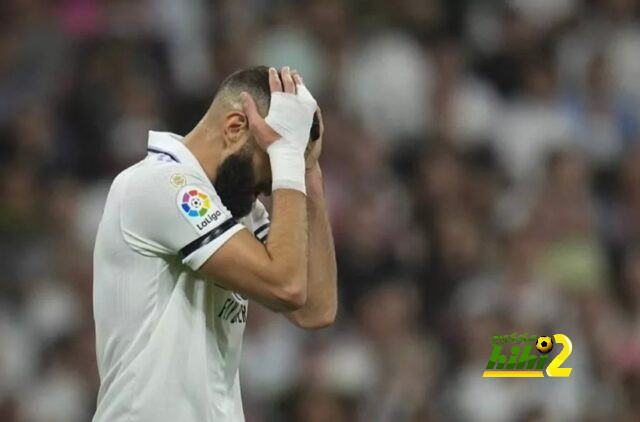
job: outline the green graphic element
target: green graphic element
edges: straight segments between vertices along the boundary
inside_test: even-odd
[[[525,343],[530,342],[535,343],[538,337],[538,336],[534,335],[522,334],[518,336],[515,333],[510,335],[501,335],[495,332],[490,341],[493,345],[505,344],[509,342],[515,343],[519,344],[524,342]]]
[[[548,355],[530,354],[533,345],[527,344],[522,350],[520,346],[513,346],[510,350],[511,354],[509,357],[507,363],[507,355],[501,353],[503,345],[494,345],[492,353],[486,366],[486,370],[499,369],[497,370],[505,369],[509,370],[516,369],[525,369],[525,364],[527,369],[535,369],[539,370],[543,369],[547,361]],[[522,355],[518,358],[522,351]]]

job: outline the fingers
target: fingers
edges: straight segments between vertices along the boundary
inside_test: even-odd
[[[301,76],[297,70],[293,70],[292,72],[292,76],[294,81],[296,85],[301,85],[303,84],[303,80]]]
[[[284,66],[281,71],[281,77],[284,89],[284,92],[289,93],[296,94],[296,87],[289,66]]]
[[[257,105],[251,95],[246,92],[242,92],[241,97],[243,109],[249,121],[249,126],[253,126],[256,122],[262,119],[257,109]]]
[[[294,92],[308,99],[313,97],[304,84],[303,78],[297,70],[294,70],[290,72],[293,80],[295,84],[296,91]]]
[[[269,68],[269,83],[271,92],[282,92],[283,90],[282,84],[280,80],[280,78],[276,69],[274,68]]]
[[[269,83],[271,92],[283,92],[295,94],[297,91],[297,86],[303,85],[303,79],[297,70],[291,70],[289,66],[285,66],[281,68],[280,76],[275,68],[269,68]]]

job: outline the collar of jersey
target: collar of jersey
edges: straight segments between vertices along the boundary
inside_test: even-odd
[[[199,162],[187,147],[183,144],[183,137],[169,132],[149,131],[148,146],[152,151],[164,153],[177,159],[179,163],[195,168],[206,177],[206,175]]]

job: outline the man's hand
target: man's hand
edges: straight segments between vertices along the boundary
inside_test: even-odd
[[[241,96],[244,111],[247,116],[249,124],[249,128],[255,137],[258,144],[265,150],[273,143],[281,137],[265,120],[259,113],[255,102],[249,93],[243,92]],[[288,67],[284,67],[281,71],[282,77],[282,82],[275,68],[269,68],[269,82],[271,93],[280,92],[296,94],[296,83],[302,83],[299,74],[292,75]],[[293,79],[297,76],[297,80]]]
[[[286,66],[281,69],[281,78],[275,68],[269,68],[269,82],[271,93],[271,107],[268,115],[264,119],[259,113],[254,99],[246,91],[241,94],[243,109],[248,119],[250,129],[260,146],[267,150],[270,146],[281,138],[291,141],[302,142],[306,146],[309,141],[306,130],[300,131],[308,123],[310,127],[313,112],[318,108],[315,100],[304,85],[301,75],[296,71],[292,71]],[[273,107],[277,101],[279,107]],[[283,111],[286,115],[282,115]]]
[[[300,76],[296,73],[292,74],[289,67],[283,67],[280,80],[277,73],[272,67],[269,71],[269,80],[271,92],[271,101],[268,115],[264,119],[259,115],[254,101],[249,95],[243,93],[243,106],[249,122],[249,126],[257,141],[266,151],[270,159],[272,179],[272,191],[279,189],[294,189],[306,194],[304,175],[305,171],[305,159],[304,154],[309,141],[309,133],[312,126],[313,116],[317,108],[317,103],[311,94],[304,85]]]
[[[254,100],[249,93],[243,92],[241,96],[244,111],[247,116],[250,130],[254,135],[259,145],[265,150],[274,142],[281,137],[265,120],[259,113]],[[297,70],[290,71],[288,67],[284,67],[281,72],[283,80],[281,81],[277,71],[273,68],[269,68],[269,83],[271,92],[282,92],[295,94],[297,91],[297,85],[302,84],[303,80]],[[319,123],[320,135],[317,140],[311,140],[307,146],[305,153],[306,169],[309,170],[313,168],[319,159],[322,149],[322,141],[324,130],[324,126],[320,109],[318,106],[317,112]]]

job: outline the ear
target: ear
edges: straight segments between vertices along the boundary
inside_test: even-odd
[[[226,114],[223,123],[223,147],[229,155],[235,153],[241,149],[250,138],[249,124],[247,116],[242,111],[231,111]]]

